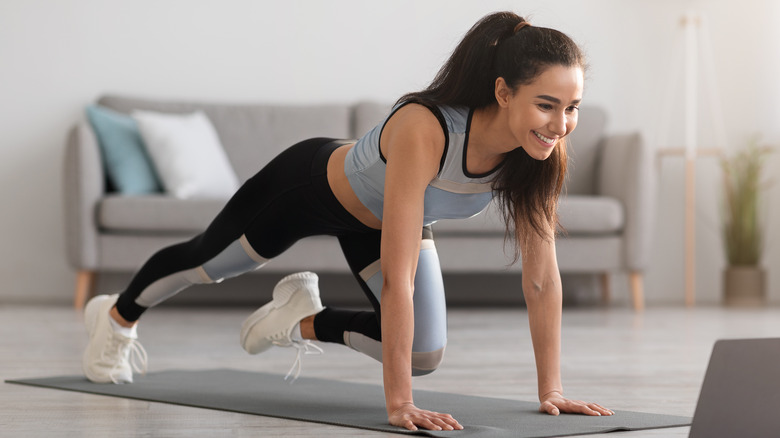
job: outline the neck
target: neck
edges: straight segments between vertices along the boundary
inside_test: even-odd
[[[475,110],[472,118],[469,136],[468,154],[467,159],[469,170],[475,173],[484,173],[473,171],[478,168],[487,172],[496,167],[503,159],[508,150],[508,142],[503,131],[507,123],[502,121],[503,113],[496,105]]]

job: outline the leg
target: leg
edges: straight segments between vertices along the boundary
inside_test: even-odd
[[[610,273],[605,272],[600,275],[601,282],[601,286],[602,304],[605,305],[609,304],[611,297],[611,282]]]
[[[83,362],[84,372],[91,381],[115,382],[132,382],[131,352],[143,352],[136,340],[134,323],[147,308],[155,305],[193,284],[217,282],[259,267],[268,259],[277,255],[312,230],[296,228],[294,223],[309,200],[318,196],[311,187],[312,177],[312,164],[329,143],[330,139],[313,139],[298,144],[286,150],[242,186],[203,233],[189,241],[160,250],[148,260],[134,277],[125,292],[118,296],[100,296],[90,301],[85,310],[85,320],[90,338]],[[248,235],[259,229],[263,231],[256,241],[249,239]],[[134,370],[145,369],[146,355],[142,354],[141,365]],[[266,228],[268,222],[278,226]]]
[[[146,309],[169,298],[190,285],[215,282],[255,269],[291,245],[299,236],[288,236],[284,231],[295,230],[290,211],[278,212],[278,204],[297,190],[304,192],[311,179],[310,162],[324,139],[313,139],[298,144],[284,151],[241,187],[209,226],[205,232],[187,242],[166,248],[153,255],[136,274],[126,290],[121,294],[117,303],[117,311],[128,322],[136,321]],[[283,224],[282,228],[263,228],[264,220]],[[255,229],[263,229],[267,232],[261,238],[256,235]],[[260,253],[254,248],[261,248]]]
[[[343,249],[352,270],[374,308],[374,312],[359,312],[327,309],[315,316],[313,323],[316,336],[320,340],[341,343],[381,361],[380,296],[383,281],[378,257],[381,234],[377,232],[369,238],[365,235],[352,235],[339,238]],[[446,344],[446,309],[442,276],[438,258],[430,229],[426,228],[421,248],[415,280],[414,306],[415,320],[415,330],[412,351],[412,361],[413,375],[423,375],[434,371],[441,362]]]
[[[96,277],[96,272],[92,271],[81,270],[77,272],[75,293],[74,298],[74,306],[76,310],[82,310],[85,304],[91,297],[94,289],[94,285]]]
[[[643,311],[644,307],[643,277],[641,272],[634,271],[629,273],[629,278],[631,293],[632,295],[633,307],[635,311],[639,312]]]

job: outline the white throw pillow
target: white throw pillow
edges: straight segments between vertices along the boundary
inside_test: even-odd
[[[135,111],[131,114],[136,121],[149,154],[166,191],[176,197],[181,199],[196,198],[229,198],[239,188],[239,181],[226,155],[215,130],[207,116],[203,112],[181,115],[142,111]]]

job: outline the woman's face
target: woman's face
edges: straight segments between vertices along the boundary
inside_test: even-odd
[[[578,106],[582,98],[584,77],[581,67],[568,67],[557,65],[548,67],[531,83],[519,86],[513,91],[499,78],[496,91],[500,106],[507,110],[508,128],[517,146],[521,147],[532,157],[538,160],[547,159],[557,145],[561,143],[563,138],[576,128],[578,116]]]

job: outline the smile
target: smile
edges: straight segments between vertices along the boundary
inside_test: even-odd
[[[547,137],[535,131],[532,131],[536,137],[540,139],[543,142],[550,145],[554,143],[555,140],[556,139]]]

